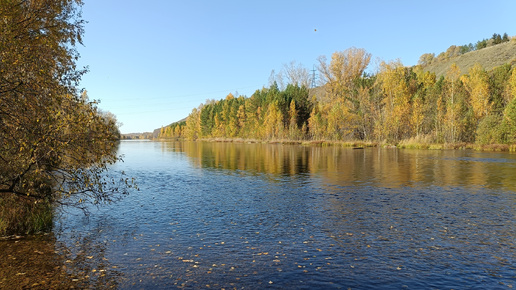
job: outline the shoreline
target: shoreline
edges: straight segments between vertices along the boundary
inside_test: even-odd
[[[414,142],[407,140],[402,140],[396,144],[385,142],[361,141],[342,141],[320,140],[299,140],[277,139],[266,140],[239,138],[222,138],[201,138],[193,141],[229,143],[257,143],[270,144],[293,145],[311,146],[322,147],[336,146],[359,149],[376,147],[383,148],[413,149],[430,150],[472,150],[484,152],[516,152],[516,144],[486,144],[464,143],[436,143]],[[153,138],[152,141],[172,141],[170,140],[182,141],[187,140],[183,138]]]

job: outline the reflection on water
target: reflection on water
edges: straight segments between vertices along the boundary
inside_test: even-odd
[[[516,169],[516,155],[507,153],[489,153],[461,150],[405,150],[374,148],[358,149],[342,148],[334,146],[326,147],[312,147],[291,145],[215,143],[191,143],[165,143],[162,150],[180,150],[192,158],[192,163],[201,168],[218,168],[276,175],[299,175],[310,173],[322,178],[332,185],[366,184],[384,187],[393,187],[430,185],[439,186],[475,186],[516,190],[516,180],[513,176]]]
[[[153,289],[186,288],[393,288],[438,288],[507,288],[516,286],[516,222],[514,216],[516,204],[514,169],[516,155],[500,153],[481,153],[466,151],[419,151],[371,148],[367,149],[250,144],[187,142],[134,142],[122,142],[120,150],[127,161],[116,168],[138,179],[141,191],[128,196],[117,204],[93,210],[88,219],[79,212],[70,212],[57,221],[54,235],[43,243],[48,249],[37,251],[50,252],[48,262],[21,264],[9,274],[34,268],[37,273],[48,273],[47,286],[64,277],[76,287]],[[11,247],[8,254],[23,259],[24,252],[11,241],[3,241]],[[21,286],[37,283],[31,280]]]

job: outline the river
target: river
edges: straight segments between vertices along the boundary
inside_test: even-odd
[[[69,208],[57,217],[53,233],[0,242],[3,272],[0,278],[0,286],[55,288],[60,287],[142,289],[197,288],[360,289],[438,289],[491,288],[508,289],[516,287],[516,155],[507,153],[486,153],[464,150],[402,150],[387,148],[354,149],[350,148],[268,144],[122,141],[119,150],[126,160],[113,168],[137,179],[140,190],[111,205],[91,209],[90,216]]]

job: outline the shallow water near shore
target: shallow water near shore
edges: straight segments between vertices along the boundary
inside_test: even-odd
[[[516,155],[507,153],[484,153],[469,151],[402,150],[375,148],[357,149],[334,147],[305,147],[300,145],[124,141],[119,149],[125,161],[114,168],[136,178],[141,189],[115,204],[92,209],[88,218],[79,211],[68,210],[55,221],[54,231],[48,235],[1,241],[3,266],[0,286],[55,288],[77,287],[139,289],[200,288],[306,288],[407,289],[510,288],[516,287]]]

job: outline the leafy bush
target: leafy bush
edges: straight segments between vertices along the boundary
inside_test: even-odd
[[[503,131],[501,128],[502,118],[498,115],[488,115],[481,120],[477,128],[476,133],[476,143],[483,145],[488,144],[503,143]]]

